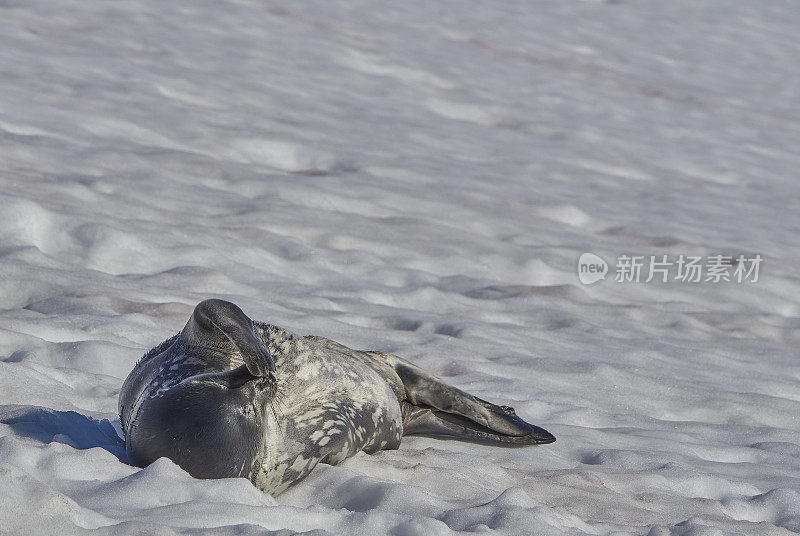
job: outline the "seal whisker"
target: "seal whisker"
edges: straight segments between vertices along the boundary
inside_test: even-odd
[[[275,420],[276,425],[278,428],[280,433],[283,434],[283,431],[281,427],[280,421],[278,418],[277,413],[275,407],[275,401],[273,400],[269,405],[273,415],[273,417]]]

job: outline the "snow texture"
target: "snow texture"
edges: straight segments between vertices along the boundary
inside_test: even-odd
[[[265,534],[444,535],[460,532],[491,534],[781,535],[800,532],[800,281],[797,270],[800,259],[800,102],[800,12],[795,1],[643,0],[539,2],[281,2],[187,0],[2,0],[0,12],[0,534]],[[553,432],[559,441],[544,447],[505,449],[424,438],[405,438],[399,450],[357,456],[336,467],[320,466],[303,483],[274,499],[242,479],[196,480],[165,458],[142,470],[126,465],[115,408],[122,381],[144,351],[181,329],[195,303],[210,296],[232,300],[251,316],[303,334],[322,335],[352,347],[395,352],[477,396],[516,407],[520,416]],[[575,263],[584,251],[612,260],[622,254],[763,255],[760,279],[749,283],[579,283]]]

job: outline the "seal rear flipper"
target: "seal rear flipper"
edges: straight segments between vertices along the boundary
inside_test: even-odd
[[[406,394],[403,404],[403,416],[404,434],[448,436],[456,439],[509,446],[517,446],[552,443],[557,439],[544,429],[528,423],[517,416],[512,408],[505,406],[498,406],[473,396],[457,388],[446,384],[434,376],[417,367],[398,358],[394,368],[405,386]]]
[[[449,438],[465,441],[510,447],[552,443],[556,440],[554,436],[542,428],[522,421],[527,429],[527,434],[519,436],[504,435],[462,416],[441,411],[434,408],[416,406],[404,401],[402,406],[403,414],[404,435],[422,435]]]

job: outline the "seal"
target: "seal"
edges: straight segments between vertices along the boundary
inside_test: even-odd
[[[119,399],[119,411],[129,461],[141,467],[166,456],[196,478],[245,477],[265,492],[276,495],[305,477],[319,463],[336,464],[359,452],[373,453],[381,449],[397,449],[403,435],[424,435],[504,446],[523,446],[555,442],[552,434],[519,418],[511,407],[494,405],[451,386],[405,360],[388,353],[354,350],[321,337],[296,335],[278,327],[252,320],[237,306],[224,300],[208,299],[197,305],[183,330],[146,353],[125,380]]]

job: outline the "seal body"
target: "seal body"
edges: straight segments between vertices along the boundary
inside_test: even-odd
[[[165,455],[197,478],[246,477],[264,491],[276,495],[304,477],[320,462],[334,465],[359,452],[398,448],[403,435],[424,434],[506,446],[519,446],[556,441],[551,434],[518,418],[512,408],[496,406],[448,385],[398,357],[385,353],[356,351],[321,337],[299,336],[272,325],[251,321],[236,305],[220,300],[207,300],[198,304],[184,330],[146,353],[127,378],[120,393],[119,410],[129,458],[134,465],[144,466]]]
[[[347,348],[323,338],[297,336],[274,326],[258,323],[256,328],[266,342],[277,366],[277,394],[271,408],[275,426],[265,433],[268,453],[254,482],[260,489],[278,493],[308,474],[318,462],[336,464],[362,450],[371,453],[384,448],[393,449],[398,447],[403,433],[401,407],[397,394],[378,372],[350,354]]]

